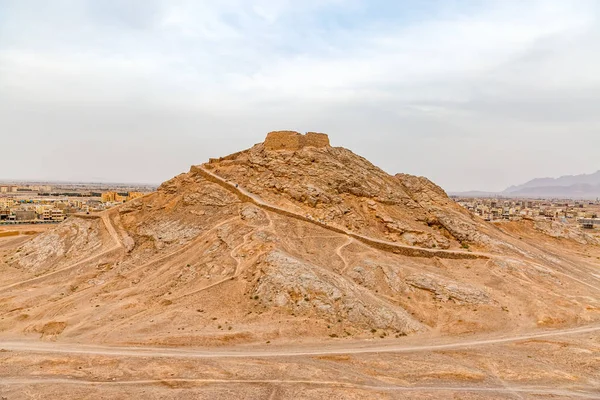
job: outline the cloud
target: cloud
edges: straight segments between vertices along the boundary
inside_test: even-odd
[[[598,170],[592,150],[599,145],[597,109],[600,105],[599,6],[595,1],[523,1],[397,2],[354,0],[302,1],[269,0],[179,1],[43,1],[24,0],[0,2],[0,130],[7,145],[18,146],[26,140],[33,162],[14,170],[20,159],[16,154],[0,158],[0,174],[10,178],[96,179],[159,182],[185,169],[191,164],[253,144],[269,130],[282,128],[329,131],[333,143],[351,148],[392,172],[409,172],[428,176],[448,189],[498,189],[533,177]],[[79,160],[96,160],[78,166],[49,159],[45,149]],[[573,146],[585,143],[578,156],[564,155],[564,137]],[[148,169],[148,158],[159,157],[160,163]],[[120,157],[113,166],[100,161]],[[89,153],[86,157],[73,156],[80,150]]]
[[[463,80],[468,77],[490,73],[497,69],[504,68],[513,61],[522,57],[540,41],[549,39],[556,35],[575,36],[593,25],[594,19],[583,9],[565,7],[565,3],[544,3],[527,11],[513,3],[511,7],[494,8],[480,15],[472,16],[452,15],[439,20],[398,27],[392,26],[376,31],[367,24],[363,29],[346,34],[346,43],[327,54],[298,54],[292,57],[280,57],[253,74],[239,73],[234,86],[246,91],[271,92],[273,96],[281,95],[314,97],[338,95],[345,98],[352,93],[358,96],[378,94],[382,96],[391,95],[395,97],[400,91],[399,86],[413,86],[416,82],[424,84],[441,80]],[[462,97],[460,88],[457,97]],[[518,8],[522,15],[516,14]]]

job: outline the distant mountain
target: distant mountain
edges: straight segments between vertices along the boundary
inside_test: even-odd
[[[600,197],[600,170],[592,174],[570,175],[562,176],[558,178],[537,178],[520,185],[510,187],[501,192],[502,195],[518,196],[529,197],[527,196],[544,197],[572,197],[576,198],[591,197]]]
[[[455,193],[449,193],[453,195],[467,197],[493,197],[497,196],[510,197],[519,197],[574,198],[596,198],[600,197],[600,170],[592,174],[570,175],[562,176],[558,178],[537,178],[520,185],[512,186],[500,192],[486,192],[474,191]]]
[[[600,185],[578,184],[574,184],[569,186],[546,186],[540,187],[524,188],[506,193],[502,191],[502,195],[506,196],[521,197],[545,197],[568,198],[596,198],[600,197]]]
[[[551,187],[570,187],[574,185],[587,185],[596,186],[600,185],[600,170],[592,174],[568,175],[557,178],[537,178],[520,185],[510,187],[504,190],[504,193],[509,193],[532,189],[532,188]]]

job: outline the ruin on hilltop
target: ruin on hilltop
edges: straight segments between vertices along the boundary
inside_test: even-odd
[[[264,144],[266,150],[297,150],[308,146],[320,148],[330,146],[328,135],[323,133],[312,132],[308,132],[304,135],[295,131],[274,131],[268,133],[266,138]]]

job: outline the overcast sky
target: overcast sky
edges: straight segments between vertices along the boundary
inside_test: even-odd
[[[180,1],[72,0],[0,0],[0,178],[159,183],[211,157],[223,156],[261,142],[268,131],[285,129],[328,132],[332,145],[347,147],[391,173],[402,172],[426,176],[448,190],[499,190],[532,178],[594,172],[600,168],[600,1],[559,0],[507,1],[258,0]]]

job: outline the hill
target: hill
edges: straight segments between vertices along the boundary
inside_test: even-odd
[[[347,149],[330,146],[326,134],[281,131],[269,133],[265,142],[229,156],[214,159],[162,184],[154,193],[94,216],[77,216],[3,254],[0,272],[3,284],[0,288],[0,335],[29,335],[50,340],[118,344],[145,344],[181,346],[218,345],[272,341],[326,340],[509,331],[542,326],[558,327],[597,319],[599,277],[590,273],[595,267],[586,260],[576,263],[577,256],[562,254],[542,232],[529,241],[521,239],[525,234],[503,230],[474,217],[453,202],[441,188],[425,178],[402,174],[390,175]]]

